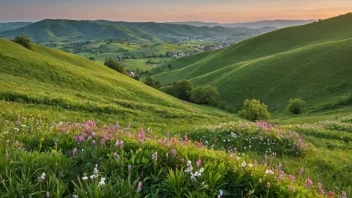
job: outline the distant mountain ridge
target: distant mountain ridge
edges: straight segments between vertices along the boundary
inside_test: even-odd
[[[30,37],[33,41],[38,43],[49,42],[72,41],[100,40],[103,39],[118,39],[132,41],[149,41],[153,42],[168,41],[174,41],[181,38],[224,38],[231,36],[251,37],[262,33],[274,30],[274,28],[266,28],[254,29],[242,27],[232,27],[234,28],[218,26],[210,27],[205,26],[201,27],[190,26],[190,25],[147,22],[118,22],[101,20],[95,21],[82,20],[82,21],[73,20],[51,19],[46,19],[20,28],[3,32],[0,32],[0,37],[10,39],[22,33]]]
[[[315,22],[317,20],[284,20],[280,19],[282,20],[266,20],[253,22],[237,23],[227,23],[207,22],[194,21],[176,22],[167,22],[170,24],[179,24],[190,25],[199,27],[204,26],[214,27],[215,26],[232,27],[236,27],[257,28],[270,27],[279,28],[283,28],[293,26],[303,25]]]
[[[0,32],[9,31],[7,30],[12,30],[26,26],[32,23],[30,22],[3,22],[5,23],[0,23]]]

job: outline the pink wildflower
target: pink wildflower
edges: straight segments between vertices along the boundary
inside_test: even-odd
[[[196,164],[198,168],[201,164],[203,162],[199,159],[196,163]]]
[[[138,184],[137,188],[137,192],[140,192],[142,189],[142,182],[141,180]]]

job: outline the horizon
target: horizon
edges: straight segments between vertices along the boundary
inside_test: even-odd
[[[5,0],[0,0],[0,22],[35,22],[47,19],[89,20],[127,21],[128,22],[194,22],[217,23],[242,23],[272,20],[311,20],[326,19],[352,11],[352,3],[348,0],[337,0],[333,2],[326,0],[310,0],[309,2],[302,0],[298,0],[294,2],[287,0],[283,0],[279,2],[275,0],[268,0],[264,2],[258,0],[250,0],[245,2],[240,0],[219,0],[215,3],[208,0],[180,0],[176,3],[159,0],[149,0],[148,2],[137,0],[119,0],[115,1],[109,0],[103,0],[99,2],[95,2],[92,0],[63,0],[59,3],[52,0],[34,0],[30,2],[23,0],[18,0],[15,2],[9,2]]]

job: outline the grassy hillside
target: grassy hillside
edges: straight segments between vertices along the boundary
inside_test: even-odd
[[[352,90],[352,81],[350,77],[352,70],[352,58],[347,54],[351,54],[352,22],[352,13],[342,16],[302,26],[288,28],[265,34],[242,42],[233,46],[220,50],[200,54],[176,60],[170,63],[174,68],[171,72],[164,66],[152,70],[154,77],[164,83],[169,83],[183,79],[189,79],[197,86],[209,84],[218,87],[223,101],[230,103],[239,107],[245,98],[259,98],[269,105],[270,110],[283,110],[289,98],[296,97],[301,97],[316,108],[320,108],[327,103],[334,103],[342,97],[348,97]]]
[[[75,41],[106,39],[116,38],[126,40],[140,41],[149,40],[153,40],[154,37],[146,33],[133,29],[133,30],[122,26],[114,25],[109,25],[87,21],[63,20],[52,20],[48,19],[46,20],[40,21],[24,27],[0,33],[0,36],[6,38],[12,38],[19,34],[23,33],[30,37],[34,41],[38,43],[45,42]]]
[[[216,109],[193,105],[176,99],[145,85],[126,76],[120,74],[104,66],[74,55],[57,50],[35,45],[31,51],[8,40],[0,39],[0,46],[0,80],[1,84],[0,99],[12,102],[1,101],[1,106],[11,110],[38,108],[36,111],[63,117],[74,117],[79,114],[86,118],[98,118],[104,120],[115,120],[123,123],[134,122],[138,125],[146,124],[162,128],[185,128],[196,123],[218,122],[227,119],[234,119],[231,115],[221,112]]]

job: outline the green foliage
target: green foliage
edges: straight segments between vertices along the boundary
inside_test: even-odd
[[[22,34],[14,38],[13,42],[14,42],[21,45],[26,48],[29,49],[31,49],[31,45],[30,40],[26,35]]]
[[[215,87],[209,86],[202,86],[204,87],[199,87],[195,88],[192,92],[191,99],[192,102],[199,104],[204,104],[213,105],[215,106],[218,102],[218,97],[220,96],[218,91]]]
[[[259,100],[254,100],[256,99],[248,100],[248,99],[244,101],[241,112],[240,110],[239,113],[239,115],[243,118],[253,121],[260,120],[266,120],[270,119],[270,114],[267,110],[267,105],[266,105],[263,103],[262,105]]]
[[[145,84],[151,87],[155,87],[153,88],[157,87],[157,83],[153,78],[152,76],[147,76],[144,82]]]
[[[104,65],[109,67],[110,68],[115,70],[116,71],[126,75],[127,74],[124,67],[117,61],[111,58],[107,59],[104,63]]]
[[[287,107],[287,108],[291,113],[295,114],[299,114],[303,112],[304,111],[304,107],[306,104],[306,102],[300,98],[293,98],[295,99],[290,99],[288,104]]]
[[[193,86],[191,82],[187,80],[183,80],[174,84],[172,89],[171,90],[171,95],[172,95],[182,100],[189,101],[190,101],[191,97],[191,93],[192,93]]]

